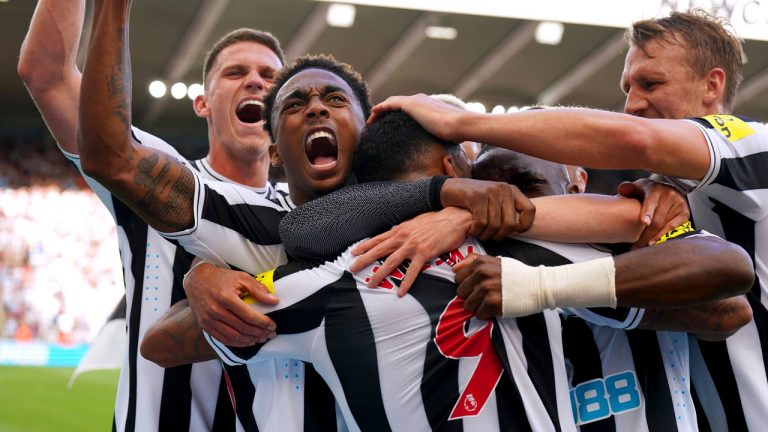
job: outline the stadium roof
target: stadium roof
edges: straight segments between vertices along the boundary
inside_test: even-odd
[[[489,0],[425,2],[394,1],[401,4],[417,2],[424,11],[356,4],[352,26],[340,27],[329,24],[328,12],[336,7],[330,2],[306,0],[136,0],[132,8],[131,37],[134,86],[134,122],[140,127],[190,142],[205,143],[205,123],[194,116],[189,98],[174,100],[169,91],[161,98],[153,98],[147,89],[152,81],[161,80],[170,88],[173,83],[200,83],[202,57],[214,41],[227,31],[245,26],[272,31],[282,42],[289,59],[304,53],[330,53],[355,67],[370,82],[375,102],[393,94],[428,93],[454,93],[470,102],[480,102],[490,111],[541,103],[586,106],[621,111],[624,97],[618,86],[624,55],[623,30],[617,26],[564,23],[561,42],[554,45],[537,42],[540,19],[547,19],[546,8],[532,8],[521,2],[490,2],[520,5],[520,13],[507,5],[504,17],[466,14],[467,4],[488,5]],[[744,46],[749,60],[745,67],[745,80],[735,106],[736,112],[768,122],[768,42],[759,39],[768,37],[768,6],[761,8],[760,3],[737,0],[721,11],[738,20],[763,26],[741,27],[749,36]],[[0,129],[41,127],[42,122],[15,72],[15,60],[0,64],[0,91],[4,99],[0,109]],[[0,27],[5,37],[0,40],[0,50],[16,57],[36,3],[28,0],[0,0]],[[594,7],[600,4],[635,4],[640,2],[587,0],[561,3]],[[577,15],[554,8],[550,19],[579,22]],[[669,7],[686,7],[687,1],[655,0]],[[535,3],[552,4],[554,0],[542,0]],[[337,19],[344,20],[344,7]],[[365,0],[352,3],[370,3],[374,0]]]

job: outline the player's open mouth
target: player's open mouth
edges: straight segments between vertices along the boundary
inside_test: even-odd
[[[241,122],[251,124],[256,123],[262,120],[262,115],[264,104],[260,101],[252,99],[242,101],[238,106],[236,110],[236,116]]]
[[[332,131],[324,129],[322,130],[316,130],[308,135],[305,141],[305,153],[309,161],[313,166],[318,167],[329,168],[336,164],[338,157],[338,149],[335,136]]]

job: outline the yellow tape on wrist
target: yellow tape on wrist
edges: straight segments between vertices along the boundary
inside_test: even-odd
[[[275,291],[274,286],[274,273],[275,269],[272,269],[254,276],[254,278],[265,286],[272,295]],[[241,298],[245,303],[249,304],[253,304],[257,302],[255,298],[248,293],[245,293]]]

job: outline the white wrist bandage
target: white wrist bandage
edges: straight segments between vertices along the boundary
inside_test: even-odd
[[[557,307],[602,307],[607,306],[615,308],[617,303],[616,295],[614,262],[612,256],[578,263],[552,267],[539,266],[534,268],[511,258],[500,257],[502,273],[502,312],[504,317],[518,317],[534,314],[546,309],[553,309]]]

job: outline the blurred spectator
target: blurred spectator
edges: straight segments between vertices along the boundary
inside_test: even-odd
[[[0,270],[0,298],[3,306],[0,315],[0,337],[66,343],[78,343],[92,341],[122,294],[122,284],[115,228],[107,211],[92,192],[85,188],[82,179],[56,149],[25,141],[5,142],[0,145]]]

